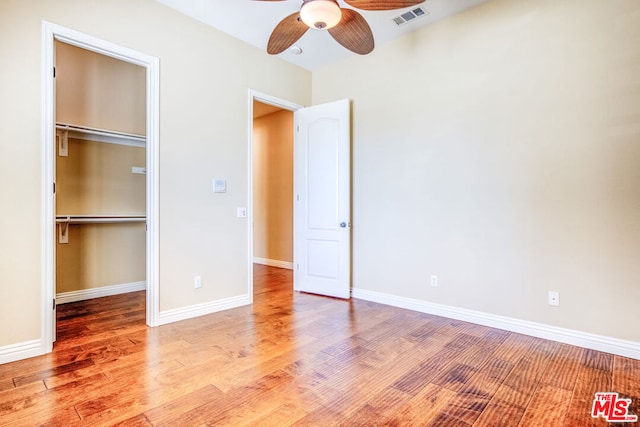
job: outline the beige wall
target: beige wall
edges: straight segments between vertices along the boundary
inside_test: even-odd
[[[68,157],[56,157],[56,209],[58,215],[144,215],[146,211],[146,175],[132,173],[132,167],[146,167],[145,148],[83,140],[69,138]]]
[[[144,135],[146,131],[146,72],[145,68],[63,43],[56,42],[56,120],[60,122],[97,128]]]
[[[67,157],[56,156],[57,215],[145,215],[145,175],[132,174],[131,167],[145,165],[145,148],[135,147],[83,140],[69,139]],[[68,243],[56,245],[56,285],[58,293],[143,281],[146,279],[146,241],[145,224],[86,224],[70,226]]]
[[[254,184],[253,192],[254,212],[254,257],[287,262],[293,262],[293,111],[282,111],[266,115],[255,119],[253,127],[253,174]]]
[[[143,281],[146,277],[145,238],[146,233],[144,224],[134,223],[94,224],[69,225],[69,244],[56,244],[56,255],[57,259],[56,280],[57,293],[61,293]]]
[[[349,60],[313,73],[313,104],[349,97],[353,100],[353,277],[354,287],[640,342],[637,305],[640,298],[640,43],[640,3],[632,0],[495,0],[375,50],[370,56]],[[547,290],[560,291],[560,308],[547,306]],[[440,287],[429,287],[429,275],[438,274]]]
[[[173,11],[151,0],[5,0],[0,3],[0,56],[3,62],[0,72],[0,132],[3,136],[0,146],[0,181],[13,184],[0,186],[0,202],[5,210],[0,226],[0,272],[0,347],[40,338],[42,262],[41,216],[42,212],[41,63],[41,28],[43,19],[158,57],[160,65],[160,304],[163,311],[248,294],[247,220],[236,218],[236,207],[248,205],[247,159],[248,93],[249,88],[303,105],[310,104],[311,74]],[[227,178],[228,190],[226,194],[212,194],[212,178]],[[202,275],[202,289],[193,289],[193,275]]]

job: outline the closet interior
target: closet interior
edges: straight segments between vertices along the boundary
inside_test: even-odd
[[[56,302],[61,304],[146,289],[146,87],[146,70],[142,67],[57,41],[55,45],[56,53],[55,77],[56,85],[56,187],[55,191],[56,215]]]

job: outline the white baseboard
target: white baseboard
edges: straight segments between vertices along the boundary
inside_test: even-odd
[[[59,293],[56,296],[56,305],[67,303],[103,297],[144,290],[146,290],[147,285],[145,280],[138,282],[134,282],[88,289],[82,290]]]
[[[0,347],[0,364],[2,364],[37,356],[44,354],[44,349],[43,351],[41,340],[39,339]]]
[[[251,299],[249,294],[243,295],[191,306],[174,309],[160,312],[158,325],[162,325],[188,319],[210,314],[221,311],[242,306],[251,304]]]
[[[496,315],[408,298],[363,289],[353,288],[351,295],[355,298],[444,317],[450,318],[532,336],[564,343],[636,359],[640,360],[640,343],[597,335],[503,316]]]
[[[293,270],[293,262],[290,262],[278,260],[266,259],[267,258],[254,257],[253,260],[254,263],[264,265],[282,268]]]

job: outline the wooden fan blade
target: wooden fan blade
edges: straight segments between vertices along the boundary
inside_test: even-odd
[[[353,7],[363,10],[391,10],[414,6],[424,2],[426,0],[343,0],[348,4]]]
[[[299,12],[295,12],[282,20],[275,28],[272,33],[268,42],[267,49],[267,53],[274,55],[278,54],[286,50],[305,34],[309,27],[299,19]]]
[[[342,19],[338,25],[328,30],[332,37],[345,48],[359,54],[364,55],[373,51],[375,43],[371,29],[366,21],[361,14],[354,10],[345,8],[341,8],[342,14]]]

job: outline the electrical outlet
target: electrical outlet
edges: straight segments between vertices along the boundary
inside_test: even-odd
[[[430,280],[431,287],[438,287],[438,276],[436,275],[431,275]]]
[[[201,288],[202,286],[201,276],[194,276],[194,288]]]
[[[559,300],[559,292],[553,291],[549,291],[548,294],[548,304],[552,306],[558,306],[560,305]]]

